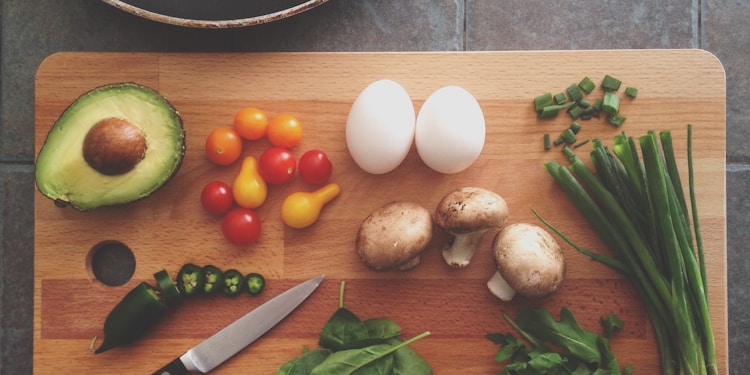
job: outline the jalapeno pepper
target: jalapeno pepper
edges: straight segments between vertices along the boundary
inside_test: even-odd
[[[177,286],[182,295],[189,297],[200,294],[203,290],[205,282],[205,278],[201,267],[191,263],[186,263],[180,270],[177,276]]]
[[[258,295],[264,289],[265,285],[265,279],[261,274],[257,273],[250,273],[245,276],[245,291],[252,296]]]
[[[204,276],[205,281],[203,289],[204,294],[213,294],[218,291],[221,290],[224,284],[224,280],[222,271],[218,267],[211,265],[207,265],[202,268],[202,272]]]
[[[167,306],[158,291],[145,282],[141,282],[126,295],[114,308],[107,317],[104,324],[104,342],[94,353],[101,353],[112,348],[134,342],[139,338],[164,315],[167,310]]]
[[[164,300],[167,304],[171,304],[179,300],[181,295],[179,290],[166,270],[162,270],[154,274],[154,275],[158,288],[161,292]]]
[[[224,278],[223,293],[228,296],[235,296],[239,294],[243,288],[244,284],[244,277],[242,273],[235,269],[231,269],[224,272],[223,276]]]

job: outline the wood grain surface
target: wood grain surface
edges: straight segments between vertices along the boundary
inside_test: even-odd
[[[302,353],[303,345],[314,348],[322,326],[336,309],[340,281],[347,281],[346,305],[362,318],[389,317],[401,325],[405,338],[430,330],[430,336],[412,345],[441,374],[494,374],[503,367],[492,359],[497,349],[484,334],[512,330],[502,317],[503,310],[513,315],[524,305],[545,306],[556,316],[562,306],[570,307],[584,327],[600,332],[599,317],[613,311],[625,321],[624,329],[611,343],[622,364],[632,363],[636,374],[657,374],[659,366],[654,338],[643,306],[630,284],[616,273],[564,246],[567,261],[566,280],[558,293],[540,302],[518,298],[509,304],[491,297],[484,284],[494,271],[488,248],[494,233],[487,233],[469,268],[448,269],[438,251],[449,238],[438,231],[420,266],[406,273],[369,271],[359,260],[353,248],[357,227],[372,210],[393,200],[411,200],[433,210],[440,198],[454,188],[475,185],[496,191],[508,201],[512,222],[536,222],[531,206],[585,248],[607,251],[541,165],[550,160],[564,160],[559,149],[544,151],[541,135],[563,131],[571,121],[565,114],[553,120],[537,120],[531,101],[537,94],[558,92],[587,75],[598,84],[607,73],[640,90],[636,100],[622,100],[621,111],[628,119],[621,129],[596,119],[584,123],[579,137],[609,141],[621,131],[637,137],[649,130],[671,129],[679,156],[686,150],[686,124],[693,124],[697,196],[707,260],[711,312],[721,373],[727,373],[727,315],[725,171],[725,80],[723,68],[715,57],[701,50],[626,50],[614,51],[350,53],[177,54],[173,53],[61,53],[50,56],[39,68],[36,78],[35,144],[37,153],[56,118],[81,94],[100,85],[128,80],[152,87],[166,97],[183,116],[188,147],[180,173],[156,194],[136,203],[84,213],[59,208],[36,191],[35,199],[34,372],[40,374],[118,373],[151,373],[239,316],[296,283],[319,274],[327,275],[321,287],[296,311],[261,339],[218,368],[216,374],[272,374],[286,361]],[[341,195],[327,206],[316,224],[304,230],[286,229],[279,219],[280,202],[290,192],[313,189],[298,178],[288,185],[270,188],[268,201],[257,210],[264,223],[260,242],[246,248],[232,246],[222,238],[218,219],[203,212],[198,199],[202,187],[211,180],[232,181],[240,166],[216,167],[203,156],[203,141],[214,127],[231,124],[236,110],[251,104],[272,115],[288,111],[298,117],[304,126],[303,142],[293,150],[297,156],[311,147],[323,149],[334,163],[333,180],[342,186]],[[417,110],[432,91],[446,85],[460,85],[472,93],[482,106],[487,124],[487,142],[478,160],[468,170],[451,176],[433,172],[421,162],[414,149],[397,169],[385,175],[369,175],[358,168],[347,152],[343,133],[349,107],[362,89],[381,77],[396,80],[408,91]],[[269,286],[260,297],[208,298],[181,303],[139,343],[94,356],[89,350],[92,337],[99,335],[108,312],[138,281],[153,281],[153,273],[165,268],[174,276],[186,262],[264,273]],[[134,277],[124,285],[113,288],[95,280],[89,263],[91,248],[105,240],[119,240],[131,248],[137,261]],[[258,156],[270,144],[264,140],[245,143],[244,155]],[[586,144],[576,152],[585,156],[592,146]]]

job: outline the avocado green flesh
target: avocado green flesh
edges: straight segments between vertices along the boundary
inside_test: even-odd
[[[66,109],[51,129],[37,158],[35,175],[37,187],[43,195],[58,202],[65,202],[82,212],[100,207],[126,203],[146,197],[166,183],[179,169],[184,153],[184,130],[178,113],[163,97],[153,90],[136,84],[122,83],[97,88],[81,96]],[[83,158],[83,142],[89,130],[100,120],[111,117],[122,118],[139,128],[146,139],[146,150],[142,161],[127,173],[113,176],[101,174],[90,166]]]

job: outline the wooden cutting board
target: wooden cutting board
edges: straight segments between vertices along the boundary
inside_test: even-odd
[[[448,269],[438,251],[448,237],[438,231],[420,266],[406,273],[376,273],[365,268],[352,250],[358,225],[374,209],[393,200],[411,200],[433,210],[440,198],[457,187],[479,186],[499,192],[509,203],[512,222],[538,222],[530,211],[531,206],[586,248],[606,251],[542,166],[547,160],[563,160],[560,149],[543,150],[542,134],[557,134],[571,124],[567,114],[552,120],[537,120],[531,98],[546,92],[556,93],[587,75],[598,84],[607,73],[640,90],[636,100],[622,99],[621,111],[628,119],[621,129],[596,119],[586,122],[578,137],[608,141],[622,130],[636,137],[650,130],[672,129],[679,156],[686,150],[686,124],[693,124],[697,195],[708,269],[711,312],[721,373],[727,373],[727,313],[725,167],[725,75],[717,58],[701,50],[627,50],[619,51],[340,53],[183,54],[171,53],[58,53],[43,62],[36,76],[35,144],[37,153],[56,118],[76,97],[99,85],[130,80],[157,89],[182,113],[187,136],[187,151],[180,173],[160,191],[137,203],[85,213],[59,208],[37,192],[35,196],[35,268],[34,373],[151,373],[236,318],[298,282],[325,273],[325,282],[301,307],[268,334],[217,369],[215,373],[271,374],[288,360],[302,353],[303,345],[315,349],[321,328],[337,307],[340,281],[347,281],[345,305],[362,318],[389,317],[401,325],[404,338],[429,330],[432,335],[412,345],[441,374],[492,374],[503,368],[493,360],[497,347],[483,336],[512,331],[501,315],[506,310],[512,317],[522,305],[545,306],[556,316],[562,306],[570,307],[584,327],[600,332],[599,317],[614,312],[625,321],[625,327],[611,343],[622,364],[632,363],[636,374],[655,374],[659,367],[655,342],[644,308],[628,282],[610,270],[564,245],[567,262],[566,280],[560,292],[540,302],[519,298],[510,303],[499,302],[486,291],[485,283],[494,271],[488,248],[494,233],[485,234],[481,249],[467,269]],[[202,212],[198,194],[209,180],[232,181],[240,166],[216,167],[203,155],[203,141],[214,127],[231,124],[235,111],[244,106],[257,106],[271,115],[286,112],[296,115],[304,126],[303,142],[293,150],[298,157],[306,149],[319,148],[327,152],[334,165],[332,180],[342,185],[342,194],[328,205],[316,225],[302,230],[285,229],[279,218],[280,201],[291,192],[313,188],[296,179],[287,186],[271,188],[268,201],[257,211],[264,221],[260,242],[246,248],[233,247],[222,238],[218,219]],[[398,81],[409,92],[417,110],[432,91],[446,85],[461,85],[473,94],[482,106],[487,122],[487,143],[475,165],[460,174],[444,175],[429,170],[413,150],[401,166],[386,175],[369,175],[358,168],[347,152],[344,137],[345,120],[354,98],[370,83],[383,77]],[[137,344],[96,355],[88,352],[92,337],[99,335],[108,312],[132,287],[164,268],[174,276],[185,262],[260,272],[268,278],[268,289],[259,297],[215,298],[190,301],[175,308],[167,318]],[[107,240],[119,240],[131,248],[137,260],[131,281],[119,287],[106,286],[94,278],[88,259],[93,246]],[[245,143],[244,155],[258,156],[269,144],[264,140]],[[577,149],[580,155],[588,154],[590,144]]]

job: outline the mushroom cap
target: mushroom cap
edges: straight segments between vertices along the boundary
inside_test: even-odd
[[[511,287],[523,296],[530,298],[540,298],[550,294],[557,290],[563,280],[565,269],[565,262],[563,253],[560,247],[551,235],[539,226],[523,223],[515,223],[505,227],[496,235],[493,241],[493,251],[498,271]]]
[[[435,220],[436,224],[451,234],[457,235],[486,230],[502,226],[508,218],[509,210],[506,201],[499,195],[494,192],[479,187],[465,187],[453,191],[444,196],[438,204],[435,213]]]
[[[373,211],[363,222],[360,226],[355,243],[356,250],[362,262],[373,270],[384,271],[394,269],[407,270],[419,264],[420,253],[426,248],[432,239],[433,231],[433,222],[430,212],[421,205],[411,202],[391,202]]]

